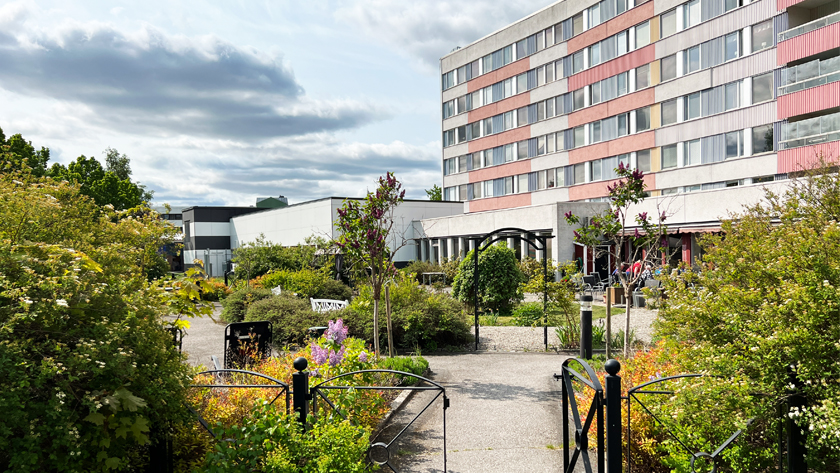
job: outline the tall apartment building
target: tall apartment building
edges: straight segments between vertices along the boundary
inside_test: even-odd
[[[783,187],[788,173],[799,169],[819,151],[838,159],[840,151],[840,0],[562,0],[441,58],[442,90],[443,184],[444,200],[464,201],[466,216],[449,217],[449,224],[427,229],[428,238],[440,246],[442,257],[464,253],[468,227],[446,233],[460,219],[485,220],[476,232],[492,230],[489,215],[506,215],[504,223],[516,225],[521,214],[537,230],[562,234],[562,219],[553,207],[535,220],[534,209],[574,203],[602,201],[619,162],[644,171],[650,196],[638,210],[668,209],[670,243],[684,261],[697,256],[696,233],[719,229],[718,219],[763,196],[762,186]],[[568,257],[570,240],[554,243],[555,255]]]

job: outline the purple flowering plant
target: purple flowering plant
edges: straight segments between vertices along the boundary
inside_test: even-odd
[[[311,373],[316,371],[323,376],[334,376],[346,372],[372,368],[373,357],[369,356],[363,341],[349,336],[349,330],[341,319],[328,322],[328,327],[322,336],[311,341],[310,346],[312,361]]]

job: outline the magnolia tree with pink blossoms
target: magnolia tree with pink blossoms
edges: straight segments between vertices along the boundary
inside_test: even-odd
[[[379,355],[379,326],[378,309],[384,284],[397,272],[392,261],[395,253],[404,243],[398,246],[394,234],[394,213],[396,208],[404,199],[405,192],[392,173],[388,172],[385,176],[379,178],[376,192],[368,192],[367,196],[360,202],[356,200],[346,200],[338,211],[338,220],[336,225],[341,232],[337,245],[342,249],[346,262],[353,267],[357,275],[367,278],[373,292],[373,337],[375,354]],[[390,355],[394,356],[391,324],[389,318],[387,325],[388,342]],[[394,244],[389,248],[389,242]]]
[[[642,268],[648,263],[654,263],[662,258],[662,251],[667,251],[666,228],[664,223],[668,215],[657,207],[657,215],[649,216],[647,212],[630,215],[630,207],[644,201],[646,186],[642,172],[620,163],[615,170],[618,180],[607,186],[610,207],[600,214],[591,217],[587,225],[583,225],[574,233],[575,241],[593,250],[596,257],[608,253],[616,267],[621,268],[624,264],[629,270],[635,262],[640,261]],[[629,299],[631,287],[640,279],[642,271],[621,273],[625,276],[619,278],[625,294]],[[630,307],[628,302],[626,309],[624,335],[624,356],[629,354],[629,333]],[[580,225],[581,217],[569,212],[564,215],[569,225]],[[610,334],[607,334],[607,349],[609,350]],[[627,227],[634,223],[634,229],[631,233]]]

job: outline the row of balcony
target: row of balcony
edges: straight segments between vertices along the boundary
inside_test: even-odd
[[[840,56],[828,59],[816,60],[788,68],[782,70],[781,79],[781,85],[778,89],[779,96],[830,83],[840,81]]]
[[[815,145],[821,143],[840,140],[840,112],[782,125],[779,146],[780,150],[790,149],[805,146]]]
[[[818,19],[798,26],[787,30],[778,34],[778,43],[792,38],[818,29],[832,24],[840,22],[840,12],[837,12]]]

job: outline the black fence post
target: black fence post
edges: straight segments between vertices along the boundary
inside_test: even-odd
[[[164,429],[153,428],[150,434],[151,443],[149,446],[149,461],[145,470],[149,473],[174,473],[174,451],[172,438]]]
[[[800,426],[795,419],[791,418],[789,414],[793,407],[801,411],[801,408],[805,407],[806,403],[805,397],[800,392],[802,383],[793,371],[789,369],[789,384],[795,387],[790,390],[787,404],[788,406],[788,412],[786,416],[787,470],[790,473],[807,471],[807,467],[805,459],[806,452],[805,441],[804,426]]]
[[[582,293],[580,299],[580,315],[581,319],[580,326],[580,357],[588,360],[592,359],[592,312],[591,308],[593,297],[591,294]]]
[[[609,359],[605,364],[605,369],[608,374],[605,378],[605,395],[607,428],[606,433],[607,461],[607,473],[622,473],[622,433],[621,410],[621,378],[618,374],[621,367],[619,362],[614,359]]]
[[[305,371],[308,365],[308,361],[304,357],[300,357],[294,360],[293,365],[298,372],[292,374],[293,381],[292,385],[293,389],[293,406],[294,410],[298,415],[298,419],[305,431],[308,412],[308,403],[310,399],[309,390],[309,373]]]

